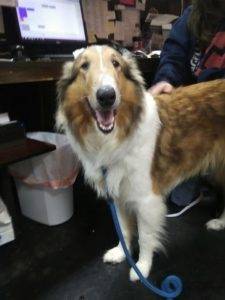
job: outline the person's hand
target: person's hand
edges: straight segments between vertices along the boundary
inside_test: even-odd
[[[159,82],[151,87],[148,91],[150,92],[152,96],[156,96],[160,94],[165,93],[170,94],[173,90],[174,87],[169,83],[165,81],[160,81],[162,82]]]

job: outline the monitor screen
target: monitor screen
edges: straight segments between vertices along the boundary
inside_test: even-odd
[[[19,25],[20,32],[22,39],[27,40],[59,40],[66,41],[64,40],[73,41],[86,41],[84,25],[80,2],[79,0],[18,0],[18,7],[16,8],[16,12]]]

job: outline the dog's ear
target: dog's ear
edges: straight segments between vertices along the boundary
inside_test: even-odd
[[[66,62],[63,67],[62,75],[60,79],[57,84],[57,89],[58,99],[61,103],[63,101],[65,93],[65,91],[69,84],[73,82],[71,81],[74,81],[77,75],[77,71],[75,66],[75,62],[78,57],[83,53],[86,48],[81,48],[79,49],[78,49],[73,52],[74,60],[75,61]]]
[[[81,49],[76,49],[73,53],[74,59],[76,60],[80,54],[82,54],[86,48],[79,48]]]
[[[62,75],[57,83],[57,97],[59,102],[63,102],[65,94],[65,92],[70,83],[73,81],[76,75],[75,76],[74,66],[74,62],[66,62],[63,67],[62,74]]]
[[[62,75],[60,79],[67,79],[71,77],[73,73],[73,68],[74,62],[72,61],[68,61],[70,62],[66,62],[63,66],[62,73]]]
[[[62,74],[58,82],[57,83],[57,99],[58,101],[57,106],[57,110],[55,116],[55,129],[60,132],[63,132],[63,128],[66,123],[66,120],[62,112],[62,103],[63,103],[66,91],[69,85],[73,80],[75,75],[74,74],[74,62],[72,61],[65,63],[62,70]]]
[[[121,45],[119,43],[115,42],[111,42],[109,46],[110,46],[118,52],[123,56],[135,57],[134,56],[132,53],[133,52],[131,52]]]
[[[78,49],[73,52],[74,60],[74,61],[67,62],[63,65],[62,74],[62,75],[57,83],[57,92],[58,106],[57,111],[55,116],[56,122],[56,129],[59,131],[63,131],[63,127],[65,126],[66,122],[66,120],[63,113],[62,112],[62,104],[64,100],[66,91],[69,85],[76,79],[77,75],[77,71],[75,66],[75,62],[76,60],[79,56],[85,49],[86,48],[80,48],[82,49]]]

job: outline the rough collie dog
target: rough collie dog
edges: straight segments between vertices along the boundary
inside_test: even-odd
[[[151,268],[153,253],[161,247],[161,237],[163,232],[166,209],[164,198],[177,184],[195,175],[209,170],[213,173],[218,184],[223,185],[225,178],[224,174],[225,160],[225,80],[219,80],[176,89],[171,95],[162,95],[154,99],[145,89],[143,79],[131,54],[126,51],[119,51],[107,46],[91,46],[76,53],[75,61],[65,64],[63,75],[58,84],[58,94],[59,102],[57,114],[57,125],[64,129],[73,147],[83,166],[86,179],[96,190],[100,196],[105,197],[101,167],[105,166],[108,170],[107,182],[110,194],[117,204],[120,221],[127,246],[130,248],[135,224],[138,230],[140,251],[137,266],[147,278]],[[106,252],[103,258],[104,262],[118,263],[126,259],[120,245]],[[207,223],[208,228],[219,230],[225,227],[225,211],[220,218],[212,220]],[[134,281],[138,279],[136,274],[131,268],[130,279]]]

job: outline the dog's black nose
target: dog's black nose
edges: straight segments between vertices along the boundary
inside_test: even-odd
[[[116,99],[116,94],[114,88],[110,86],[103,86],[97,90],[96,96],[99,103],[101,107],[106,108],[110,108],[114,103]]]

